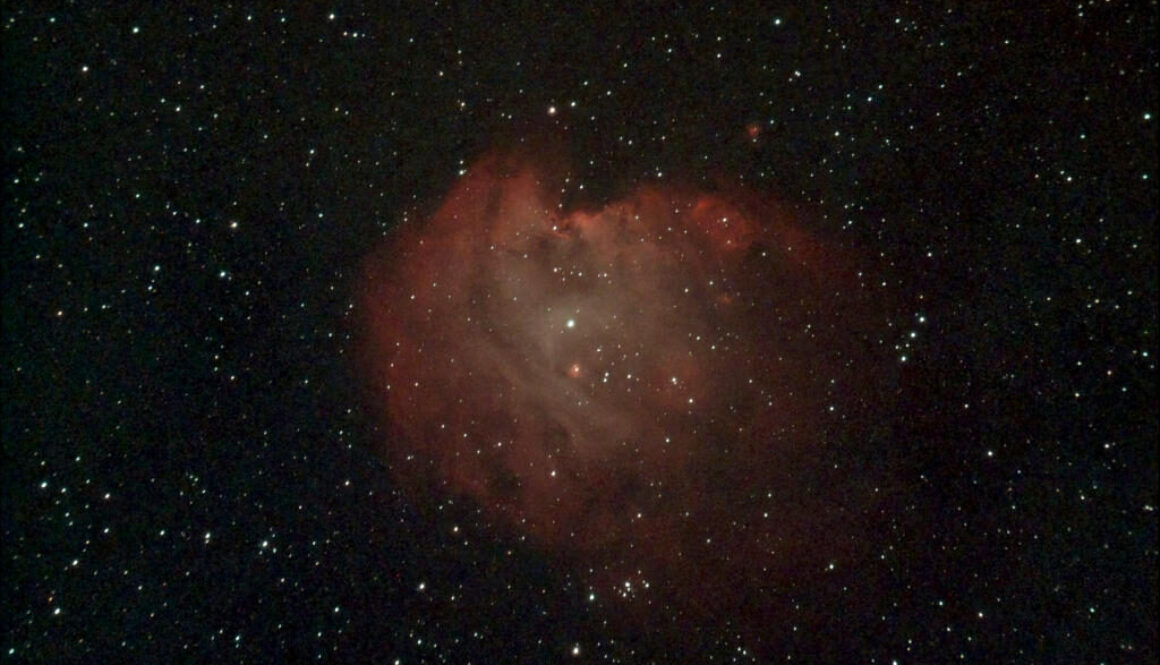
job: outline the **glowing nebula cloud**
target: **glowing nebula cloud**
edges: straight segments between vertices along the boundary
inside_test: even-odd
[[[359,296],[365,335],[360,358],[386,425],[382,451],[398,481],[421,506],[449,497],[469,498],[497,524],[574,564],[596,593],[626,605],[666,606],[689,617],[717,617],[758,631],[777,594],[857,550],[873,505],[867,481],[840,464],[859,435],[875,387],[875,325],[884,319],[845,252],[813,238],[786,209],[750,194],[648,185],[598,209],[567,209],[561,205],[562,171],[523,151],[488,155],[467,171],[428,220],[402,226],[366,262]]]

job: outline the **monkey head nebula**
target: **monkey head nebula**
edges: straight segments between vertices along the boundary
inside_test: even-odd
[[[801,585],[839,561],[847,565],[868,533],[875,491],[865,474],[871,446],[885,445],[858,431],[871,419],[886,316],[872,285],[864,284],[851,251],[810,234],[790,208],[749,192],[647,184],[599,207],[571,208],[563,204],[567,179],[533,154],[510,152],[486,155],[463,175],[428,219],[403,224],[366,260],[358,295],[364,329],[359,360],[385,425],[381,451],[397,481],[421,506],[452,497],[473,502],[498,528],[521,536],[572,566],[594,595],[625,606],[666,606],[684,616],[722,620],[757,632],[781,591]]]

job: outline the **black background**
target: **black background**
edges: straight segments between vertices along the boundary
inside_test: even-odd
[[[352,362],[357,264],[398,221],[428,209],[476,156],[497,143],[548,133],[565,144],[590,197],[612,196],[637,182],[725,178],[811,207],[814,230],[879,263],[880,278],[906,307],[889,339],[902,364],[900,394],[917,396],[885,457],[908,492],[892,521],[893,548],[871,573],[892,579],[877,598],[796,590],[802,615],[825,615],[842,639],[788,641],[764,657],[809,662],[1154,662],[1157,650],[1156,253],[1157,170],[1156,3],[1072,3],[1006,9],[979,3],[751,4],[612,7],[419,3],[394,9],[345,3],[293,8],[178,9],[120,3],[107,8],[6,3],[3,10],[3,657],[11,661],[448,662],[751,662],[757,657],[729,631],[688,631],[677,641],[625,626],[569,572],[449,501],[421,516],[402,499],[370,447],[378,440]]]

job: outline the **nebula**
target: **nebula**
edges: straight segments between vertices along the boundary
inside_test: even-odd
[[[873,417],[884,310],[848,250],[808,232],[799,212],[747,191],[652,184],[639,186],[618,200],[584,208],[563,204],[569,183],[562,170],[526,150],[491,153],[470,167],[427,219],[401,224],[365,262],[358,295],[364,335],[359,360],[385,427],[381,451],[400,486],[420,506],[456,497],[472,502],[490,522],[573,565],[594,595],[628,607],[667,607],[680,616],[722,622],[760,633],[781,590],[798,588],[836,562],[847,565],[868,535],[877,490],[863,469],[878,442],[861,430]]]

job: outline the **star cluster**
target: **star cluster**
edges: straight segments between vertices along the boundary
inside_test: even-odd
[[[660,9],[519,4],[505,11],[437,3],[389,10],[355,3],[277,9],[77,4],[2,9],[3,197],[2,567],[6,620],[1,656],[13,662],[182,661],[281,662],[864,662],[1035,661],[1154,662],[1157,652],[1156,252],[1158,59],[1155,3],[1056,3],[1030,8],[897,2],[868,7],[746,3]],[[829,446],[814,487],[838,479],[879,502],[858,519],[868,530],[780,587],[779,639],[757,649],[728,616],[695,622],[666,601],[668,582],[626,560],[606,563],[615,580],[571,568],[467,498],[446,491],[417,502],[376,449],[384,438],[359,375],[360,265],[388,233],[426,218],[487,150],[548,134],[573,158],[560,193],[566,210],[598,207],[636,187],[740,188],[776,195],[834,255],[862,257],[846,293],[879,294],[889,315],[859,343],[891,366],[868,387],[821,383]],[[557,345],[555,377],[595,401],[605,386],[670,394],[674,403],[715,399],[677,358],[731,352],[736,339],[693,328],[656,376],[627,377],[635,349],[586,343],[619,313],[580,300],[541,315],[542,343]],[[734,534],[780,516],[784,487],[739,484],[738,515],[716,515]],[[608,282],[603,268],[561,261],[544,266],[563,288]],[[624,603],[643,607],[655,631],[616,619]],[[725,561],[738,555],[717,541],[682,544]],[[709,275],[696,286],[730,300],[737,292]],[[822,309],[803,318],[802,339],[834,332],[803,327],[835,313]],[[853,405],[888,402],[881,418]]]

